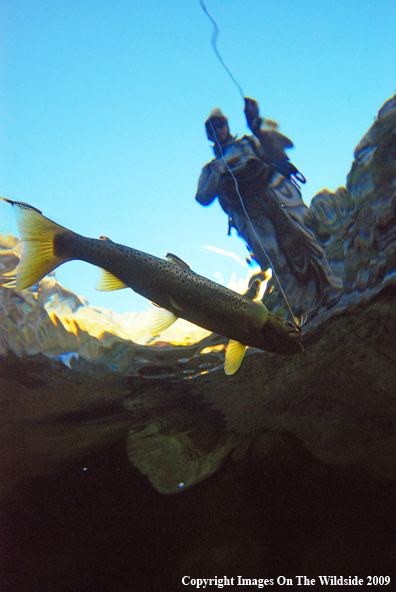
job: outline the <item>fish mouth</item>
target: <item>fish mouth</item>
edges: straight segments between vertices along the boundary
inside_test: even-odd
[[[301,340],[301,334],[299,332],[293,333],[295,332],[291,333],[293,332],[289,333],[289,338],[293,339],[294,340]]]
[[[295,346],[295,353],[300,353],[305,350],[304,349],[301,339],[301,334],[299,331],[295,333],[289,333],[289,337],[293,342],[293,346]]]
[[[295,355],[302,352],[304,350],[301,339],[301,332],[299,328],[291,324],[287,323],[270,312],[269,317],[262,330],[262,334],[266,342],[266,350],[275,353],[282,355]]]

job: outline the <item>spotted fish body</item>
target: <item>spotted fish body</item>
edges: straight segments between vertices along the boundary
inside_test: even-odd
[[[17,274],[17,289],[23,289],[37,282],[45,275],[66,261],[81,260],[101,268],[119,282],[118,288],[127,286],[174,315],[241,344],[284,355],[292,355],[302,351],[300,332],[294,325],[287,323],[268,312],[262,302],[252,300],[193,272],[187,265],[176,264],[172,259],[165,260],[137,250],[105,240],[86,238],[67,229],[42,216],[41,212],[26,204],[4,200],[18,207],[17,221],[24,245],[24,253]]]

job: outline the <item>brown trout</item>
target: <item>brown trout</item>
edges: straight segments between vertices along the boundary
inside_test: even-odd
[[[104,271],[99,289],[112,290],[129,287],[164,310],[155,332],[160,333],[180,317],[214,333],[229,338],[225,363],[225,374],[233,374],[240,366],[247,346],[282,355],[294,355],[303,351],[300,329],[293,323],[285,321],[270,313],[262,302],[250,299],[195,273],[178,257],[171,255],[164,259],[115,243],[104,237],[100,239],[87,238],[63,227],[43,216],[39,210],[30,205],[1,198],[17,208],[17,222],[23,244],[23,255],[17,271],[16,289],[21,290],[33,285],[60,265],[70,260],[81,260],[99,267]]]

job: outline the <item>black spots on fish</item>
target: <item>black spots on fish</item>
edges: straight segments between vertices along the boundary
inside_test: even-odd
[[[138,260],[144,264],[146,264],[153,258],[147,254],[143,252],[138,251],[134,251],[134,255],[136,258]]]
[[[176,275],[180,276],[179,277],[180,282],[185,285],[187,283],[187,279],[185,275],[181,273],[180,273]]]
[[[66,256],[70,251],[70,234],[66,232],[61,232],[63,233],[58,233],[54,235],[53,240],[53,252],[56,257],[62,257]]]

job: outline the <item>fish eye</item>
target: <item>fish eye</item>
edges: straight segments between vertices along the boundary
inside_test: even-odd
[[[296,332],[301,333],[301,329],[299,325],[296,322],[290,321],[285,322],[287,323],[288,327],[292,329]]]

